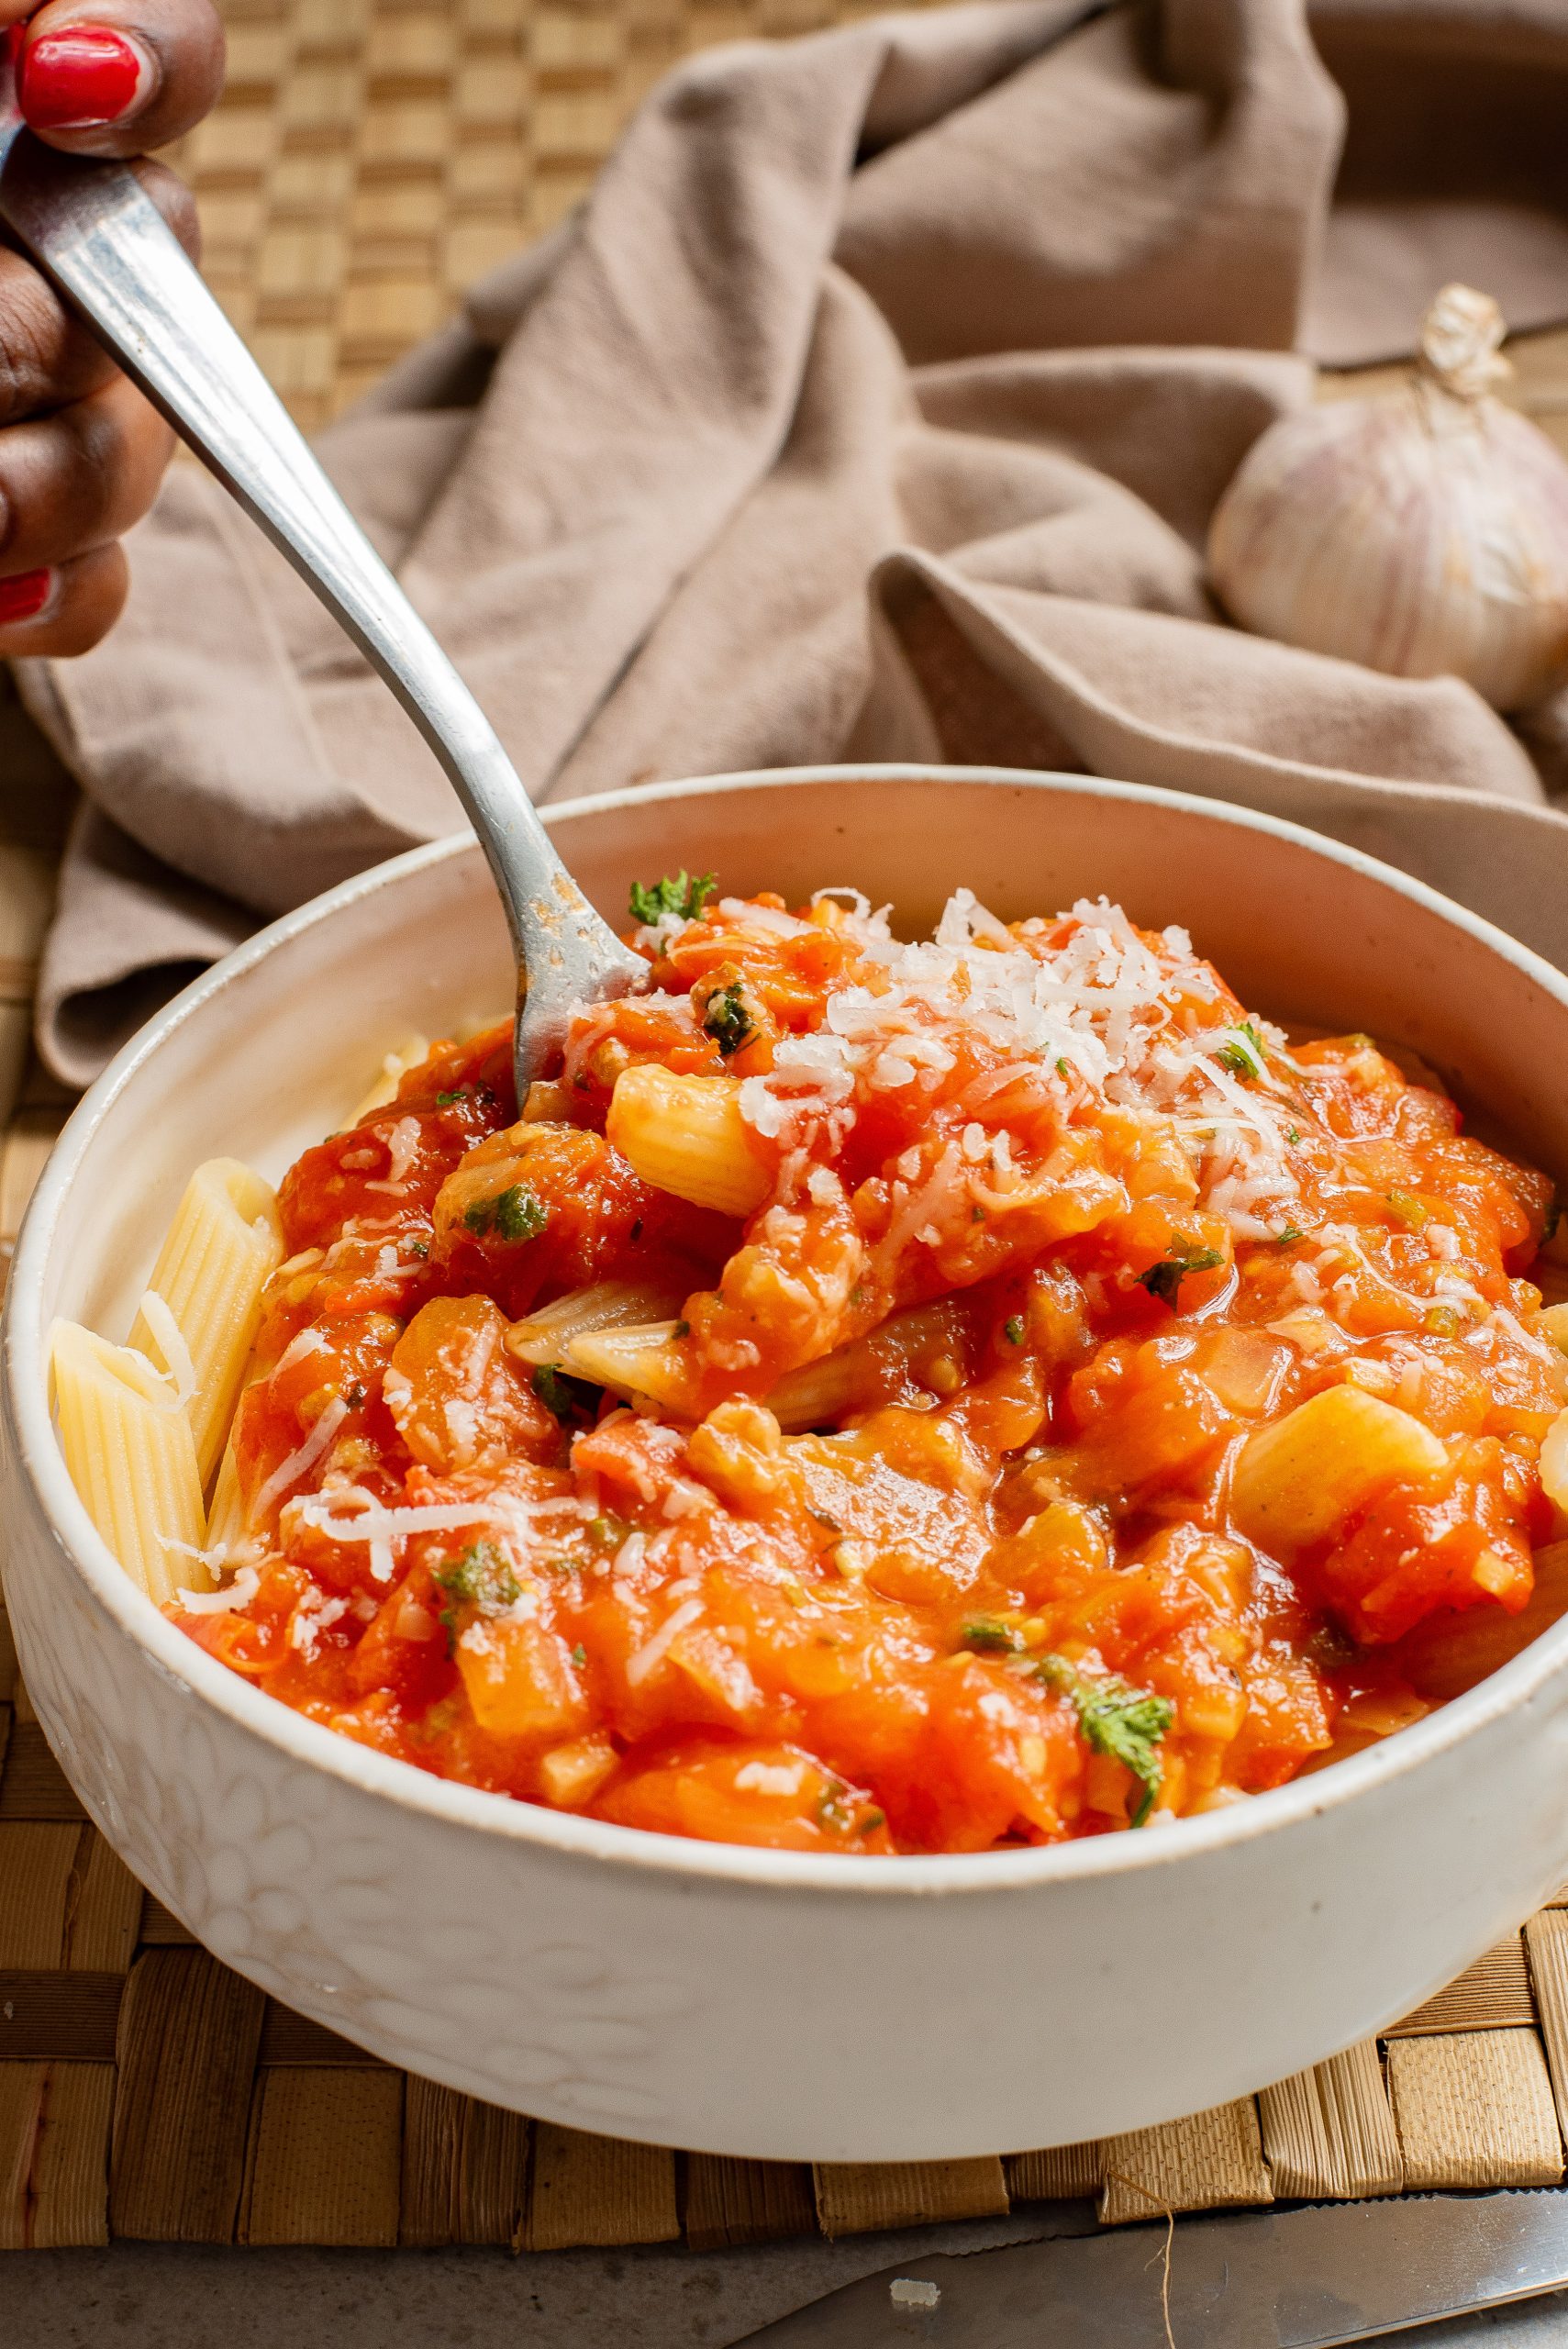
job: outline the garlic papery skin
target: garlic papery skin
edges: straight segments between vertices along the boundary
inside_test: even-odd
[[[1510,369],[1496,351],[1504,328],[1495,303],[1465,287],[1449,286],[1438,296],[1422,327],[1420,373],[1396,391],[1318,406],[1273,425],[1253,446],[1215,511],[1207,547],[1211,583],[1229,615],[1248,630],[1403,677],[1461,676],[1499,710],[1524,709],[1568,678],[1568,463],[1537,427],[1494,397],[1490,386]]]

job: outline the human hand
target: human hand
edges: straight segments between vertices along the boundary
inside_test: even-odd
[[[115,622],[125,601],[128,573],[119,539],[150,507],[173,443],[170,429],[32,265],[13,249],[0,247],[0,657],[75,654],[95,644]],[[18,88],[22,112],[33,130],[53,147],[82,155],[136,158],[181,136],[207,113],[222,87],[223,32],[210,0],[55,0],[29,14],[33,0],[0,0],[0,26],[19,47]],[[198,242],[195,206],[183,184],[161,166],[140,161],[138,173],[193,257]]]

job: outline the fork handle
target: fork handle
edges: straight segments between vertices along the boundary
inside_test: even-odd
[[[330,483],[250,352],[131,168],[64,155],[34,138],[20,118],[8,66],[0,81],[0,217],[123,368],[309,584],[397,696],[445,769],[486,852],[530,998],[518,1028],[550,1026],[569,995],[614,992],[642,973],[570,878],[489,720]],[[537,1064],[553,1036],[533,1035],[529,1058]]]

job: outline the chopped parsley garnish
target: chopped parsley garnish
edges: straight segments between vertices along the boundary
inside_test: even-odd
[[[438,1586],[449,1594],[450,1604],[441,1610],[439,1620],[446,1631],[449,1656],[453,1649],[458,1630],[457,1609],[460,1604],[473,1605],[481,1616],[496,1616],[517,1602],[522,1591],[504,1556],[491,1542],[482,1541],[470,1546],[455,1562],[435,1571],[433,1578]]]
[[[728,1057],[740,1049],[755,1032],[754,1024],[742,1000],[742,982],[737,978],[709,997],[703,1025],[705,1032],[717,1044],[722,1055]]]
[[[436,1097],[436,1107],[446,1108],[455,1105],[468,1097],[468,1087],[460,1087],[451,1090],[439,1092]]]
[[[683,869],[673,875],[665,875],[651,886],[633,883],[629,895],[629,917],[640,925],[654,926],[665,915],[674,914],[688,921],[695,919],[717,885],[715,873],[693,877]]]
[[[1243,1078],[1262,1078],[1266,1074],[1265,1048],[1254,1025],[1251,1020],[1227,1030],[1215,1056],[1230,1073]]]
[[[1068,1059],[1065,1055],[1057,1055],[1054,1064],[1056,1073],[1064,1076],[1070,1074],[1071,1065]]]
[[[552,1364],[545,1364],[534,1369],[531,1384],[535,1394],[558,1420],[591,1423],[596,1415],[601,1390],[591,1382],[573,1378]]]
[[[851,1797],[851,1789],[841,1781],[834,1781],[819,1798],[817,1805],[817,1817],[821,1825],[839,1834],[848,1834],[858,1831],[868,1834],[884,1825],[885,1814],[878,1809],[859,1809]]]
[[[1174,1308],[1181,1281],[1188,1274],[1216,1269],[1224,1262],[1219,1251],[1197,1246],[1183,1235],[1175,1235],[1170,1254],[1138,1277],[1151,1297]]]
[[[1129,1819],[1135,1829],[1145,1823],[1163,1778],[1158,1748],[1173,1721],[1175,1709],[1169,1698],[1136,1689],[1116,1677],[1096,1681],[1081,1676],[1064,1658],[1048,1654],[1034,1666],[1039,1677],[1073,1703],[1082,1736],[1092,1750],[1122,1764],[1140,1784],[1143,1793]]]
[[[1306,1235],[1302,1229],[1292,1224],[1286,1224],[1274,1237],[1274,1245],[1282,1249],[1293,1246],[1304,1239]]]
[[[430,1243],[422,1240],[416,1240],[410,1243],[409,1252],[416,1259],[421,1261],[428,1260],[430,1252]]]
[[[1385,1195],[1385,1203],[1391,1214],[1396,1221],[1409,1229],[1418,1230],[1430,1220],[1429,1212],[1418,1198],[1404,1191],[1396,1189]]]
[[[1014,1627],[996,1619],[976,1618],[964,1622],[960,1631],[960,1646],[975,1652],[1017,1653],[1023,1644],[1021,1635]]]
[[[585,1667],[587,1661],[587,1653],[584,1643],[578,1642],[571,1652],[573,1664],[579,1669]]]
[[[507,1243],[534,1240],[544,1230],[549,1220],[549,1210],[531,1191],[519,1185],[511,1185],[493,1197],[474,1202],[466,1211],[463,1220],[467,1229],[480,1237],[493,1234]]]
[[[1301,1138],[1300,1130],[1291,1123],[1284,1130],[1284,1137],[1288,1144],[1295,1146],[1299,1144]]]
[[[1008,1318],[1004,1326],[1004,1335],[1008,1345],[1018,1346],[1024,1342],[1026,1332],[1025,1321],[1021,1315],[1014,1314]]]

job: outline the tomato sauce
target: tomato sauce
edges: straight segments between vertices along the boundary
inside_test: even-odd
[[[446,1777],[663,1833],[834,1853],[972,1852],[1106,1832],[1236,1802],[1402,1727],[1500,1661],[1563,1602],[1541,1451],[1565,1403],[1549,1182],[1466,1133],[1454,1103],[1362,1036],[1296,1043],[1247,1012],[1179,931],[1141,932],[1104,905],[1006,928],[960,893],[931,943],[901,948],[862,900],[720,900],[684,875],[639,897],[651,992],[579,1016],[559,1073],[516,1103],[507,1025],[434,1050],[387,1104],[303,1155],[279,1194],[290,1257],[274,1279],[232,1443],[247,1518],[231,1608],[178,1617],[193,1639],[310,1719]],[[629,1070],[697,1080],[751,1212],[722,1211],[692,1122],[650,1125]],[[583,1298],[629,1367],[570,1330]]]

